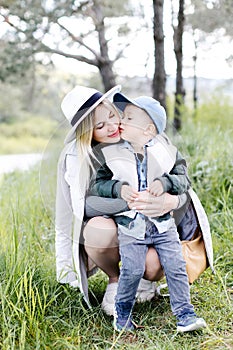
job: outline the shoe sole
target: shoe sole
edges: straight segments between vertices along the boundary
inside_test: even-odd
[[[185,326],[177,326],[177,331],[179,332],[183,332],[194,331],[202,328],[206,328],[206,326],[207,326],[205,321],[203,320],[199,320],[193,324],[191,324],[187,326],[183,327]]]

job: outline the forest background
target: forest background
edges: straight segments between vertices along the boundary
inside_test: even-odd
[[[106,0],[85,1],[41,0],[30,1],[0,0],[0,134],[0,154],[42,154],[42,161],[30,171],[24,172],[17,171],[0,175],[0,237],[1,241],[0,268],[0,292],[1,322],[0,343],[2,349],[182,349],[231,349],[233,345],[232,309],[233,281],[232,221],[233,217],[232,160],[233,113],[232,108],[232,8],[230,0],[185,0],[123,1],[114,2]],[[168,133],[186,157],[193,186],[206,209],[210,222],[214,246],[215,276],[208,270],[191,286],[192,298],[195,307],[208,322],[207,331],[181,336],[174,331],[174,319],[171,314],[168,297],[157,298],[151,303],[135,306],[135,319],[145,327],[132,337],[114,333],[111,324],[112,320],[103,314],[99,306],[107,282],[105,276],[100,273],[89,281],[93,306],[92,311],[86,309],[78,292],[68,287],[57,284],[55,277],[54,234],[54,209],[56,178],[56,163],[68,128],[60,109],[60,103],[64,95],[77,84],[94,87],[103,92],[116,84],[121,84],[125,93],[132,97],[142,94],[154,96],[166,107],[169,120]]]

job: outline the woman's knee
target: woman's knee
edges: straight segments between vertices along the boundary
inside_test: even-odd
[[[159,257],[156,250],[152,247],[151,246],[148,250],[146,257],[145,269],[144,278],[151,281],[157,281],[161,279],[164,275],[164,273],[160,262]]]
[[[85,246],[94,247],[101,249],[112,248],[118,247],[117,229],[115,223],[112,219],[108,218],[100,217],[95,217],[91,219],[90,219],[86,225],[83,231],[84,240],[85,242]]]

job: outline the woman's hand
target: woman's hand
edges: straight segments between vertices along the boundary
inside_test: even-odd
[[[143,192],[138,192],[138,196],[136,201],[132,201],[128,202],[129,209],[133,209],[147,216],[152,217],[158,217],[163,215],[177,208],[179,201],[178,196],[167,194],[169,193],[163,193],[160,197],[156,197],[152,195],[147,191],[141,191]]]

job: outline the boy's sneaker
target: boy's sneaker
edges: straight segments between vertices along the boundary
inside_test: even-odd
[[[120,331],[124,330],[125,331],[134,331],[135,329],[135,327],[132,321],[131,308],[127,306],[129,305],[130,307],[131,303],[118,303],[118,305],[115,305],[114,316],[114,320],[113,325],[115,330],[120,332]]]
[[[119,332],[123,330],[126,331],[134,331],[135,329],[135,327],[133,323],[132,324],[132,320],[131,317],[125,320],[123,319],[118,320],[120,319],[118,317],[118,319],[114,317],[114,320],[113,325],[115,330]]]
[[[177,331],[180,332],[185,332],[194,331],[199,329],[204,328],[207,326],[205,320],[202,318],[197,317],[195,313],[186,313],[183,315],[178,317],[177,327]]]

